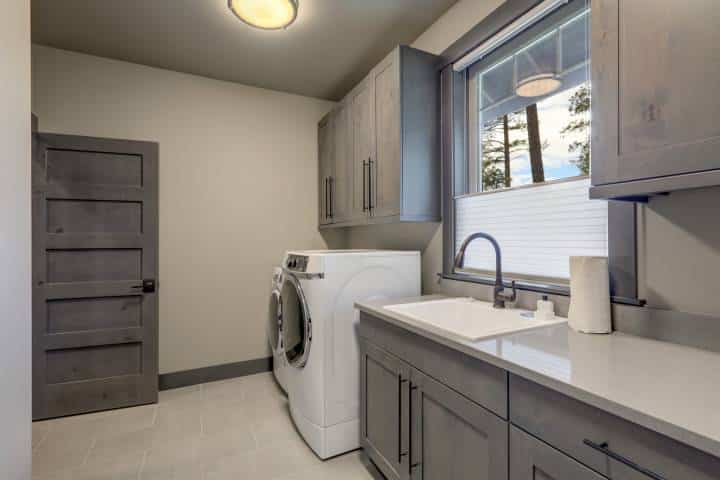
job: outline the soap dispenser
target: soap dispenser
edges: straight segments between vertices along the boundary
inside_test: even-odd
[[[542,295],[541,299],[537,301],[537,308],[535,313],[535,317],[537,320],[548,321],[554,319],[555,315],[554,310],[554,306],[553,302],[549,300],[547,295]]]

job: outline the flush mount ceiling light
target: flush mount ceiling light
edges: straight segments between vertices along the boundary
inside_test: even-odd
[[[556,90],[561,86],[561,82],[554,73],[543,73],[525,78],[518,82],[517,82],[515,90],[516,94],[521,97],[537,97],[546,95]]]
[[[262,29],[269,30],[285,29],[296,20],[298,9],[298,0],[228,0],[228,5],[231,11],[242,21],[251,26]]]

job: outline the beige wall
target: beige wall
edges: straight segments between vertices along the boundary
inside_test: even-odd
[[[3,3],[3,10],[0,16],[0,143],[2,150],[0,157],[0,286],[0,306],[2,329],[0,336],[0,426],[0,477],[10,480],[27,480],[30,476],[31,367],[30,236],[30,151],[31,147],[30,96],[30,21],[29,1],[11,0]]]
[[[718,273],[720,269],[720,223],[715,210],[720,203],[720,188],[675,193],[666,197],[658,197],[640,209],[639,265],[640,295],[648,300],[650,306],[689,312],[720,315],[720,295],[716,294]],[[440,293],[490,298],[490,288],[465,283],[445,280],[438,282],[436,274],[442,271],[442,227],[435,224],[416,225],[410,224],[397,224],[353,228],[348,234],[348,245],[353,248],[402,248],[423,250],[423,288],[425,293]],[[441,52],[503,2],[499,0],[461,0],[416,40],[413,46],[435,53]],[[520,299],[524,305],[532,305],[538,295],[527,293]],[[567,309],[567,298],[555,297],[560,313]]]
[[[160,370],[164,373],[264,357],[269,354],[265,333],[271,272],[286,249],[323,248],[336,245],[329,236],[330,245],[317,231],[317,158],[316,123],[332,105],[328,102],[34,45],[33,50],[33,111],[40,117],[40,131],[156,141],[160,146]]]

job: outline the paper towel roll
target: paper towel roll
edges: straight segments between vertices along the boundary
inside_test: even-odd
[[[579,332],[588,333],[610,333],[612,329],[611,322],[611,315],[609,287],[608,257],[572,256],[570,260],[570,283],[571,297],[568,315],[568,322],[571,328]]]

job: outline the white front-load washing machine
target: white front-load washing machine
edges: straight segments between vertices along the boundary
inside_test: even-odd
[[[273,270],[273,275],[268,310],[267,335],[273,358],[273,371],[276,381],[283,391],[287,393],[286,376],[286,372],[288,365],[286,360],[282,343],[283,338],[282,333],[282,303],[281,299],[282,277],[283,268],[278,267]]]
[[[291,415],[300,433],[318,456],[325,459],[360,447],[359,412],[360,408],[359,343],[356,333],[359,314],[354,307],[354,302],[371,299],[410,297],[420,295],[421,278],[420,273],[420,252],[377,251],[367,250],[366,251],[290,251],[285,256],[281,293],[283,347],[287,364],[287,389]]]

